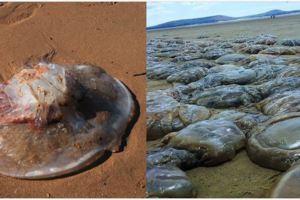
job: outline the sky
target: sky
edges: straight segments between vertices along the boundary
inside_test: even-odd
[[[300,2],[242,2],[192,2],[189,1],[185,2],[147,2],[147,27],[155,25],[174,20],[183,19],[197,18],[210,16],[215,15],[225,15],[233,17],[245,16],[255,14],[266,12],[270,10],[277,9],[288,11],[291,10],[300,10]]]

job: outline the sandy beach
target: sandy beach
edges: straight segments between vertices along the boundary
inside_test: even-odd
[[[50,180],[20,180],[8,177],[0,176],[0,197],[136,197],[145,197],[145,172],[146,168],[145,157],[146,146],[145,141],[146,132],[145,127],[145,90],[146,86],[145,79],[145,3],[0,3],[0,81],[6,81],[26,64],[42,60],[60,64],[75,64],[86,63],[102,67],[109,74],[125,83],[135,96],[139,106],[139,115],[129,134],[124,150],[118,153],[114,153],[102,162],[96,164],[88,169],[74,175]]]
[[[232,22],[198,26],[191,27],[179,28],[167,30],[161,30],[149,31],[147,34],[147,39],[151,39],[161,37],[171,38],[172,37],[181,37],[185,39],[195,39],[200,35],[206,35],[212,37],[220,37],[226,39],[231,39],[236,38],[242,36],[254,36],[258,34],[273,34],[279,37],[291,38],[296,37],[297,30],[299,30],[299,23],[296,22],[299,20],[299,15],[293,15],[291,16],[284,16],[271,20],[268,18],[245,21]]]

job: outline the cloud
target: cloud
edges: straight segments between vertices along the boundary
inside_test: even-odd
[[[176,13],[176,11],[177,3],[169,2],[148,2],[147,5],[147,26],[158,24],[165,21],[172,20],[174,16],[178,15]]]

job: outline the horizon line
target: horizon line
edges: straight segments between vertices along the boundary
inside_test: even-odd
[[[215,15],[211,15],[203,17],[188,18],[184,18],[172,20],[164,22],[154,25],[148,26],[146,27],[147,29],[153,27],[161,25],[166,23],[179,21],[183,20],[187,20],[200,19],[212,17],[219,16],[234,18],[236,19],[246,17],[251,17],[251,16],[260,14],[267,13],[271,11],[277,10],[280,11],[288,12],[299,11],[300,13],[300,9],[290,10],[274,9],[270,10],[269,10],[265,12],[259,12],[255,14],[242,16],[236,17],[231,16],[227,15],[219,14]],[[172,28],[180,27],[184,27],[184,25],[182,26],[176,26]],[[164,28],[157,28],[160,29],[166,29]],[[192,26],[190,25],[185,25],[188,26]],[[228,21],[230,21],[229,19]],[[203,24],[205,24],[204,22]]]

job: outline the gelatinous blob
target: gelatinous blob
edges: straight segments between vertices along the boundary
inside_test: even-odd
[[[0,91],[0,96],[2,100],[2,105],[0,112],[0,124],[20,123],[29,122],[33,123],[36,127],[40,127],[52,121],[59,120],[62,116],[60,105],[65,105],[70,98],[67,98],[67,78],[71,83],[76,81],[71,81],[72,77],[67,75],[64,68],[57,65],[45,64],[40,63],[31,69],[24,69],[20,72],[16,74],[9,80],[7,85],[3,85]],[[69,88],[74,88],[77,84],[69,84]]]
[[[177,101],[163,91],[157,92],[149,92],[147,96],[147,139],[152,140],[157,139],[173,131],[177,131],[185,127],[190,124],[210,118],[210,113],[208,109],[202,106],[193,105],[189,104],[185,104],[177,102]]]
[[[300,189],[299,191],[300,183],[300,165],[298,164],[289,169],[284,175],[283,173],[283,175],[277,183],[275,187],[273,189],[271,193],[271,197],[274,198],[299,198],[300,196]]]
[[[300,113],[291,113],[275,117],[271,120],[265,124],[253,130],[254,134],[250,137],[248,141],[247,148],[248,154],[252,161],[264,167],[285,171],[289,168],[296,162],[300,159]]]
[[[155,166],[152,168],[147,170],[147,196],[150,197],[173,198],[181,198],[194,197],[196,193],[194,191],[191,183],[185,173],[178,168],[173,166]]]
[[[9,102],[10,108],[8,109],[1,105],[0,136],[0,173],[9,176],[32,179],[56,177],[80,170],[92,163],[102,156],[105,151],[118,151],[128,124],[134,115],[134,103],[131,95],[127,88],[119,81],[111,77],[99,68],[86,65],[64,66],[43,63],[31,69],[27,69],[17,74],[5,85],[0,85],[1,92],[0,101]],[[42,123],[31,123],[40,120],[39,113],[43,113]],[[18,91],[22,91],[23,97],[15,96]],[[24,79],[24,73],[29,73],[30,77]],[[44,106],[39,107],[40,103]]]
[[[262,138],[268,146],[272,147],[276,146],[283,149],[290,150],[300,148],[300,136],[299,132],[300,128],[299,118],[295,118],[287,120],[286,120],[275,124],[266,129],[262,137]]]
[[[236,152],[240,149],[244,147],[245,143],[245,136],[241,130],[233,123],[229,121],[223,120],[206,120],[204,121],[198,122],[190,125],[180,131],[171,133],[165,136],[162,141],[166,145],[175,148],[180,149],[184,149],[191,152],[196,154],[202,160],[200,160],[203,165],[210,166],[218,164],[230,160],[235,157]]]

